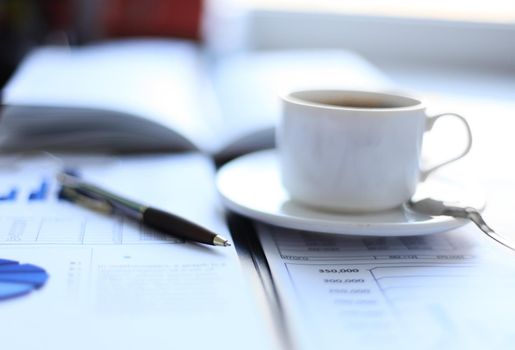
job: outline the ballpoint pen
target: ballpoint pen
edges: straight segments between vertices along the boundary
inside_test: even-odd
[[[231,245],[227,239],[179,216],[142,204],[120,196],[97,186],[83,181],[79,178],[73,175],[61,171],[56,177],[62,186],[60,194],[61,197],[70,201],[97,211],[108,213],[114,213],[126,216],[136,220],[163,233],[206,244],[218,246],[229,246]]]

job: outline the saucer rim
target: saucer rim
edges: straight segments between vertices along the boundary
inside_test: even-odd
[[[270,156],[276,152],[275,148],[246,154],[232,160],[221,167],[216,173],[216,187],[223,204],[228,209],[246,217],[265,223],[297,230],[319,232],[353,236],[412,236],[423,235],[448,231],[463,226],[469,222],[465,219],[442,216],[429,216],[427,221],[415,222],[399,222],[395,223],[381,222],[356,222],[351,220],[347,222],[337,222],[330,220],[288,215],[281,213],[272,213],[249,207],[235,201],[225,193],[221,182],[234,167],[240,167],[253,158]],[[401,206],[388,211],[406,212],[407,208]],[[344,213],[331,212],[330,214],[342,218],[349,216]],[[380,213],[380,212],[364,213],[358,215],[368,216]],[[303,206],[304,210],[317,211],[307,206]]]

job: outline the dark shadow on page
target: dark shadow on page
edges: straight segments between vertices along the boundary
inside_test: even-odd
[[[233,212],[227,211],[226,218],[238,255],[243,266],[247,266],[247,270],[249,270],[249,265],[253,266],[254,271],[245,271],[248,273],[256,273],[252,277],[259,279],[272,314],[274,325],[277,330],[278,335],[285,349],[293,349],[292,345],[291,336],[287,324],[284,309],[281,303],[278,292],[274,283],[270,268],[258,237],[255,225],[251,220]]]

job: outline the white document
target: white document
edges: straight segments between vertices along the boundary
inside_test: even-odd
[[[0,258],[39,265],[51,275],[45,286],[26,296],[0,302],[0,329],[2,349],[197,349],[263,349],[276,346],[269,326],[241,268],[234,247],[212,247],[161,235],[127,219],[99,214],[57,198],[57,185],[54,179],[55,173],[64,166],[78,171],[83,178],[125,196],[183,216],[224,236],[231,238],[217,204],[212,180],[213,170],[210,160],[199,155],[183,155],[144,157],[95,157],[55,158],[51,156],[31,158],[7,157],[0,158]]]
[[[515,303],[515,254],[489,240],[472,224],[453,232],[424,236],[381,238],[351,238],[342,236],[302,232],[260,225],[258,230],[286,318],[295,348],[304,349],[512,349],[515,342]]]

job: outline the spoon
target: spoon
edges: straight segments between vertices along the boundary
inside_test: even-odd
[[[461,206],[457,203],[451,203],[433,199],[434,198],[425,198],[423,199],[409,202],[409,207],[413,209],[414,211],[433,216],[442,216],[440,215],[450,216],[458,218],[466,218],[476,224],[478,228],[491,238],[508,248],[515,251],[515,247],[509,240],[498,234],[486,224],[478,210],[472,207],[465,206]]]

